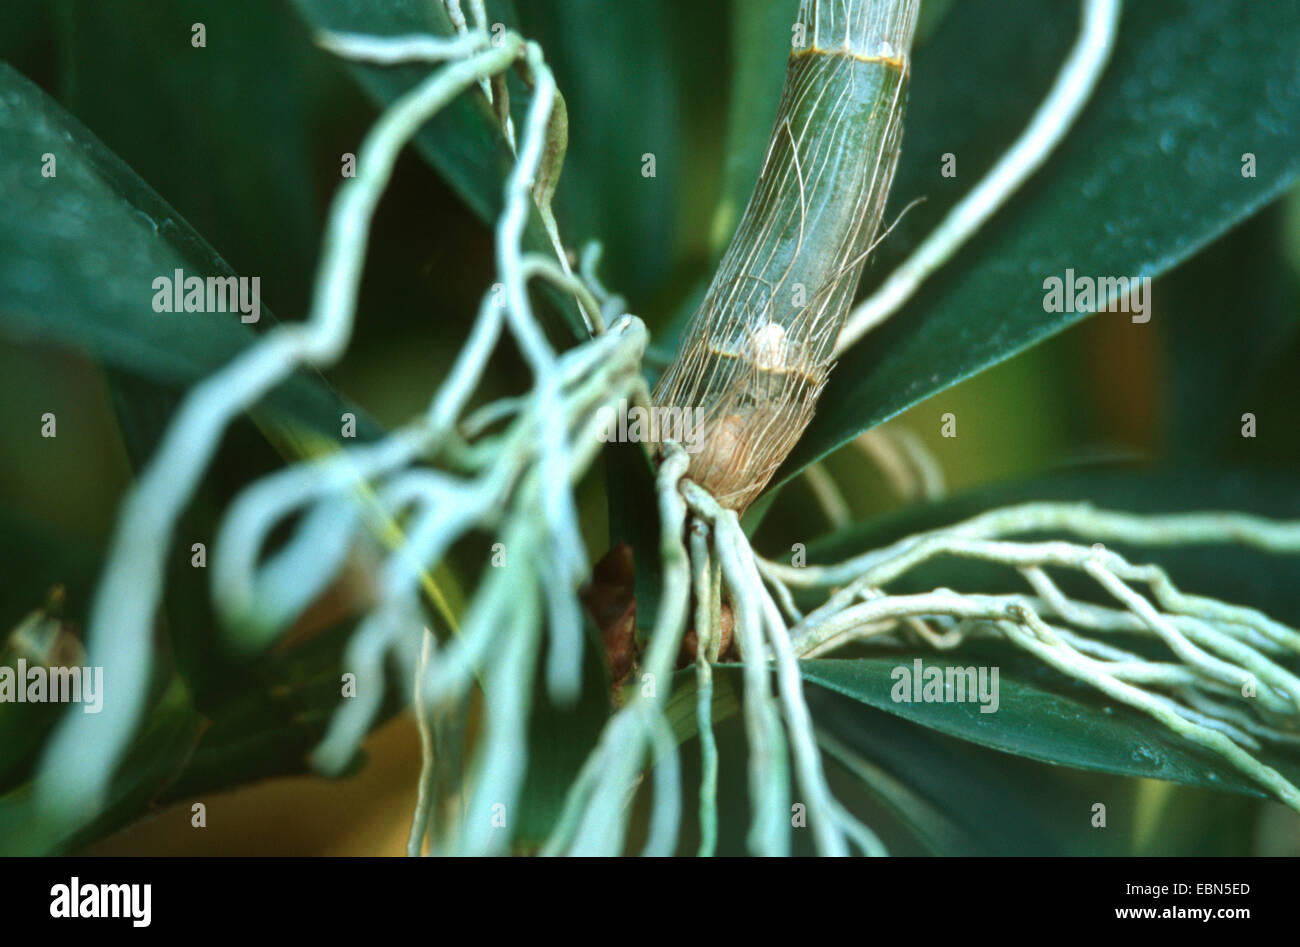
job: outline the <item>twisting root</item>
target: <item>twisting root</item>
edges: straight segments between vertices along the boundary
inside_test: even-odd
[[[174,527],[231,421],[302,365],[328,366],[344,355],[350,339],[370,223],[400,151],[441,107],[476,86],[491,94],[504,71],[518,67],[532,91],[496,232],[496,259],[504,293],[487,292],[469,339],[425,416],[381,441],[281,470],[248,488],[232,505],[219,529],[211,572],[214,598],[237,649],[263,649],[297,617],[338,572],[350,549],[373,533],[390,536],[396,547],[377,569],[375,603],[346,648],[345,668],[356,675],[356,697],[343,704],[313,758],[320,770],[337,772],[354,754],[383,698],[385,657],[393,651],[416,682],[426,757],[431,756],[441,717],[455,714],[478,675],[489,696],[488,730],[455,849],[470,852],[501,851],[507,835],[493,829],[492,807],[513,806],[522,778],[532,670],[545,617],[550,633],[546,682],[552,700],[571,700],[578,692],[583,640],[575,589],[588,570],[571,488],[600,450],[603,413],[622,399],[646,400],[639,369],[647,335],[639,320],[625,315],[604,333],[560,356],[551,348],[531,311],[526,284],[541,279],[574,296],[591,329],[601,331],[603,290],[572,275],[548,207],[566,146],[563,106],[539,48],[511,32],[490,40],[477,2],[473,30],[460,17],[457,37],[323,35],[320,44],[342,55],[378,63],[430,62],[440,67],[387,109],[360,148],[357,177],[344,181],[331,209],[310,315],[304,324],[279,326],[188,394],[156,454],[126,498],[88,624],[88,644],[118,696],[101,714],[67,716],[51,742],[38,777],[37,800],[64,835],[94,816],[144,709],[150,663],[150,637]],[[426,638],[423,661],[416,655],[423,625],[419,593],[437,591],[428,574],[457,538],[482,527],[501,531],[505,564],[491,571],[466,612],[461,636],[443,645]],[[463,433],[458,422],[506,328],[535,375],[531,394],[489,414],[508,423],[500,434]],[[532,207],[548,222],[557,251],[556,261],[521,252],[520,237]],[[418,852],[438,801],[431,761],[409,848]],[[263,563],[262,551],[275,525],[304,513],[288,543]],[[419,465],[440,461],[450,472]]]

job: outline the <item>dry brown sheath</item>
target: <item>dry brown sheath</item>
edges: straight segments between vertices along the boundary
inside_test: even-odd
[[[671,409],[691,408],[700,447],[692,456],[688,476],[709,490],[725,506],[742,512],[760,493],[807,426],[833,363],[833,349],[879,226],[898,159],[911,46],[919,0],[804,0],[800,8],[778,113],[756,188],[706,295],[687,328],[674,359],[655,386],[653,405]]]

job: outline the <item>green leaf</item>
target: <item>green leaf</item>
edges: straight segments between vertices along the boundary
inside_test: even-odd
[[[1151,778],[1265,797],[1265,792],[1221,758],[1169,732],[1154,719],[1112,701],[1006,645],[964,646],[959,652],[903,654],[877,658],[811,660],[800,663],[805,680],[951,736],[1016,755],[1055,764],[1129,776]],[[983,713],[977,702],[905,702],[892,700],[891,690],[897,687],[894,671],[900,666],[912,671],[918,658],[925,668],[999,667],[997,712]],[[1293,781],[1300,779],[1300,760],[1274,753],[1256,754]]]
[[[870,788],[930,853],[946,855],[1057,855],[1067,853],[1065,808],[1075,800],[1061,771],[996,754],[970,743],[955,739],[819,687],[807,688],[806,698],[818,728],[818,741],[827,757],[836,760]],[[1088,812],[1087,806],[1078,804],[1075,819]]]
[[[93,823],[70,838],[60,837],[50,823],[38,817],[39,801],[33,797],[30,782],[0,798],[0,854],[46,854],[63,851],[102,836],[138,817],[170,782],[179,767],[184,764],[203,726],[202,718],[192,708],[182,685],[175,680],[151,711],[111,785],[106,805]]]
[[[900,780],[867,756],[823,731],[817,734],[818,743],[829,772],[835,772],[831,762],[840,766],[886,806],[894,816],[904,823],[928,854],[973,855],[988,851],[967,827],[917,791],[917,787]],[[829,693],[810,687],[811,692]]]
[[[0,193],[6,197],[0,208],[0,332],[16,341],[38,341],[87,352],[104,363],[172,389],[185,388],[225,364],[253,343],[257,336],[233,313],[154,313],[152,281],[181,269],[188,276],[234,276],[224,261],[177,213],[60,106],[8,66],[0,62]],[[378,431],[358,409],[349,407],[318,377],[299,372],[266,398],[265,408],[275,416],[337,440],[340,414],[347,409],[357,414],[359,436],[371,439]],[[42,176],[44,154],[55,155],[57,176]],[[275,320],[263,305],[262,323]]]
[[[44,854],[80,848],[129,824],[151,810],[263,779],[309,772],[307,755],[319,740],[339,700],[340,655],[352,627],[340,624],[319,636],[249,667],[227,667],[223,689],[197,696],[178,675],[161,675],[161,691],[113,780],[106,806],[92,822],[68,838],[39,818],[28,781],[0,797],[0,854]],[[400,688],[392,687],[386,695],[375,725],[390,719],[401,707]]]
[[[1166,350],[1168,434],[1165,441],[1170,451],[1191,461],[1254,462],[1259,453],[1257,440],[1240,437],[1243,410],[1255,414],[1259,430],[1280,435],[1272,439],[1293,447],[1295,438],[1285,436],[1293,427],[1294,395],[1270,400],[1257,397],[1248,390],[1270,369],[1276,366],[1289,338],[1300,328],[1300,300],[1284,262],[1282,201],[1277,203],[1169,274],[1161,283],[1162,309],[1174,316],[1159,326]],[[1241,287],[1252,287],[1248,304],[1242,306]]]
[[[1043,312],[1044,279],[1070,269],[1087,276],[1158,276],[1273,200],[1300,174],[1300,56],[1300,15],[1292,8],[1243,0],[1206,4],[1150,0],[1125,5],[1116,50],[1091,103],[1048,163],[967,247],[891,320],[845,354],[827,386],[815,418],[775,480],[778,484],[862,432],[932,395],[1060,331],[1087,314]],[[916,59],[901,162],[891,207],[925,194],[931,199],[885,242],[874,270],[885,275],[1022,130],[1077,31],[1076,5],[1039,2],[1011,5],[985,0],[957,5]],[[958,178],[940,178],[942,154],[957,155]],[[1242,177],[1244,152],[1256,156],[1257,178]]]
[[[585,625],[582,692],[571,706],[561,706],[551,703],[545,691],[543,670],[539,662],[533,693],[533,709],[529,720],[528,765],[512,842],[516,853],[533,853],[545,842],[562,812],[568,790],[598,740],[610,712],[610,686],[600,636],[589,620]]]
[[[161,796],[162,803],[181,800],[216,789],[226,789],[262,779],[310,772],[307,756],[320,739],[339,704],[343,649],[355,626],[354,622],[342,622],[306,641],[247,666],[228,670],[224,688],[193,696],[196,708],[208,722],[191,755]],[[401,691],[391,681],[373,725],[378,727],[403,707]]]
[[[322,222],[321,181],[338,180],[338,149],[324,147],[357,95],[348,98],[349,80],[336,60],[313,46],[293,11],[285,4],[251,0],[175,4],[128,0],[108,5],[92,0],[68,0],[56,22],[61,69],[52,91],[57,99],[156,190],[241,272],[260,275],[263,295],[285,314],[306,311]],[[205,26],[205,47],[193,47],[191,29],[196,20]],[[147,56],[123,56],[122,50],[150,50]],[[323,151],[332,163],[321,168],[319,156]]]
[[[664,706],[664,714],[680,744],[698,735],[697,673],[694,667],[688,667],[674,672],[671,683],[672,691]],[[743,690],[742,668],[738,665],[714,665],[713,696],[710,716],[715,726],[740,712],[740,695]]]

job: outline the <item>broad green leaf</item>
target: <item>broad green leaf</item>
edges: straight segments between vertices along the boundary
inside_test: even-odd
[[[1281,201],[1169,274],[1162,282],[1161,309],[1171,315],[1159,327],[1164,345],[1167,383],[1162,394],[1167,403],[1167,454],[1191,460],[1256,463],[1262,440],[1294,446],[1294,396],[1263,399],[1252,395],[1250,388],[1279,361],[1287,339],[1300,330],[1300,295],[1283,261]],[[1241,438],[1242,414],[1247,410],[1255,415],[1259,439]],[[1242,297],[1242,286],[1252,287],[1248,300]]]
[[[30,782],[0,798],[0,854],[9,855],[49,854],[64,851],[77,843],[99,837],[139,816],[167,784],[178,766],[182,764],[202,728],[202,719],[192,708],[182,686],[175,681],[151,712],[112,784],[106,806],[94,823],[81,832],[76,840],[58,836],[48,822],[37,817],[39,800],[34,799]]]
[[[257,336],[235,313],[160,313],[153,311],[153,281],[181,269],[186,276],[233,276],[225,262],[179,215],[77,121],[10,67],[0,63],[0,220],[0,333],[15,341],[32,340],[85,351],[105,364],[178,390],[206,376],[250,346]],[[356,412],[360,437],[374,437],[376,429],[357,408],[349,408],[317,377],[302,371],[277,388],[264,402],[270,414],[337,440],[341,412]],[[45,154],[54,155],[56,176],[41,175]],[[265,306],[261,307],[261,326],[275,320]]]
[[[1087,313],[1045,313],[1043,281],[1052,275],[1157,277],[1277,197],[1300,173],[1300,13],[1294,6],[1231,0],[1210,4],[1150,0],[1125,5],[1116,50],[1092,101],[1051,159],[984,231],[891,320],[844,355],[823,394],[816,417],[775,481],[780,483],[869,427],[1067,327]],[[923,195],[930,198],[883,247],[874,271],[883,276],[1011,142],[1046,89],[1077,28],[1077,5],[1039,2],[1012,5],[984,0],[957,5],[916,59],[900,169],[893,190],[892,208]],[[957,178],[939,176],[944,153],[957,155]],[[1245,153],[1255,156],[1256,177],[1242,176]]]
[[[1013,756],[947,736],[817,687],[809,689],[808,698],[819,725],[844,731],[846,741],[867,739],[873,749],[852,761],[876,771],[870,789],[883,796],[890,791],[899,797],[894,810],[933,854],[1073,856],[1240,856],[1261,854],[1253,841],[1267,806],[1284,822],[1295,817],[1288,810],[1262,799],[1174,783],[1077,770]],[[1093,823],[1097,802],[1105,804],[1105,832]],[[834,701],[838,711],[830,716],[816,710],[826,700]],[[895,842],[889,846],[894,856],[910,853]],[[836,789],[837,798],[846,803],[853,797],[843,789]],[[824,743],[824,758],[839,762]],[[888,768],[873,765],[876,758],[887,762]],[[881,833],[887,826],[869,822]]]
[[[205,0],[184,4],[129,0],[106,5],[95,0],[70,0],[54,25],[61,69],[51,91],[61,104],[157,191],[240,272],[260,275],[263,295],[284,315],[307,311],[323,216],[323,184],[339,181],[339,159],[323,146],[360,96],[348,96],[349,80],[338,63],[313,45],[289,5],[258,0]],[[191,26],[203,23],[205,45],[196,48]],[[147,50],[149,55],[122,55],[123,50]],[[322,151],[332,163],[319,166]]]
[[[339,683],[343,668],[341,654],[354,625],[345,621],[300,644],[277,650],[273,657],[230,671],[224,689],[194,696],[195,707],[209,722],[192,754],[167,787],[160,800],[165,803],[276,776],[309,772],[308,755],[325,731],[331,715],[341,701]],[[375,726],[390,718],[402,707],[401,689],[391,678]]]
[[[810,687],[805,691],[824,755],[840,763],[869,787],[933,854],[950,855],[1053,855],[1066,853],[1063,811],[1071,793],[1059,770],[1046,771],[1042,765],[997,755],[967,742],[958,741],[820,687]],[[1078,813],[1087,813],[1087,806],[1078,806]]]
[[[819,730],[818,740],[825,758],[835,760],[900,820],[927,851],[936,854],[974,854],[988,850],[990,841],[941,810],[941,806],[928,799],[926,790],[946,784],[933,770],[921,785],[910,784],[878,758],[877,749],[912,751],[920,744],[943,738],[929,730],[910,724],[819,688],[808,688],[804,693]],[[684,744],[698,736],[697,685],[696,672],[691,667],[674,674],[673,691],[664,711],[680,742]],[[738,665],[718,665],[713,668],[713,700],[710,714],[715,729],[740,713],[744,669]],[[682,748],[689,762],[698,754],[698,742]],[[937,756],[927,761],[952,766],[951,758]],[[999,784],[993,792],[997,798],[1006,799]],[[873,733],[876,737],[867,748],[863,744]],[[962,771],[963,780],[970,781],[970,771]],[[849,801],[837,795],[842,804]],[[963,798],[971,799],[969,790]]]
[[[1006,645],[980,645],[942,653],[907,653],[883,657],[809,660],[800,665],[805,680],[951,736],[1016,755],[1067,766],[1130,776],[1151,778],[1260,796],[1267,794],[1225,760],[1169,732],[1153,718],[1110,700]],[[982,713],[978,702],[896,702],[892,697],[898,666],[912,670],[918,658],[925,668],[999,667],[998,705],[996,712]],[[1293,781],[1300,779],[1300,758],[1266,751],[1264,760]]]

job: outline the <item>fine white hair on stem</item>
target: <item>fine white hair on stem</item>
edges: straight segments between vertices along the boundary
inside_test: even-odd
[[[1080,36],[1046,97],[1023,133],[973,189],[951,211],[909,258],[886,278],[881,287],[851,311],[834,347],[837,357],[899,309],[934,271],[941,267],[1043,163],[1061,141],[1091,97],[1113,49],[1121,11],[1121,0],[1082,0]]]

